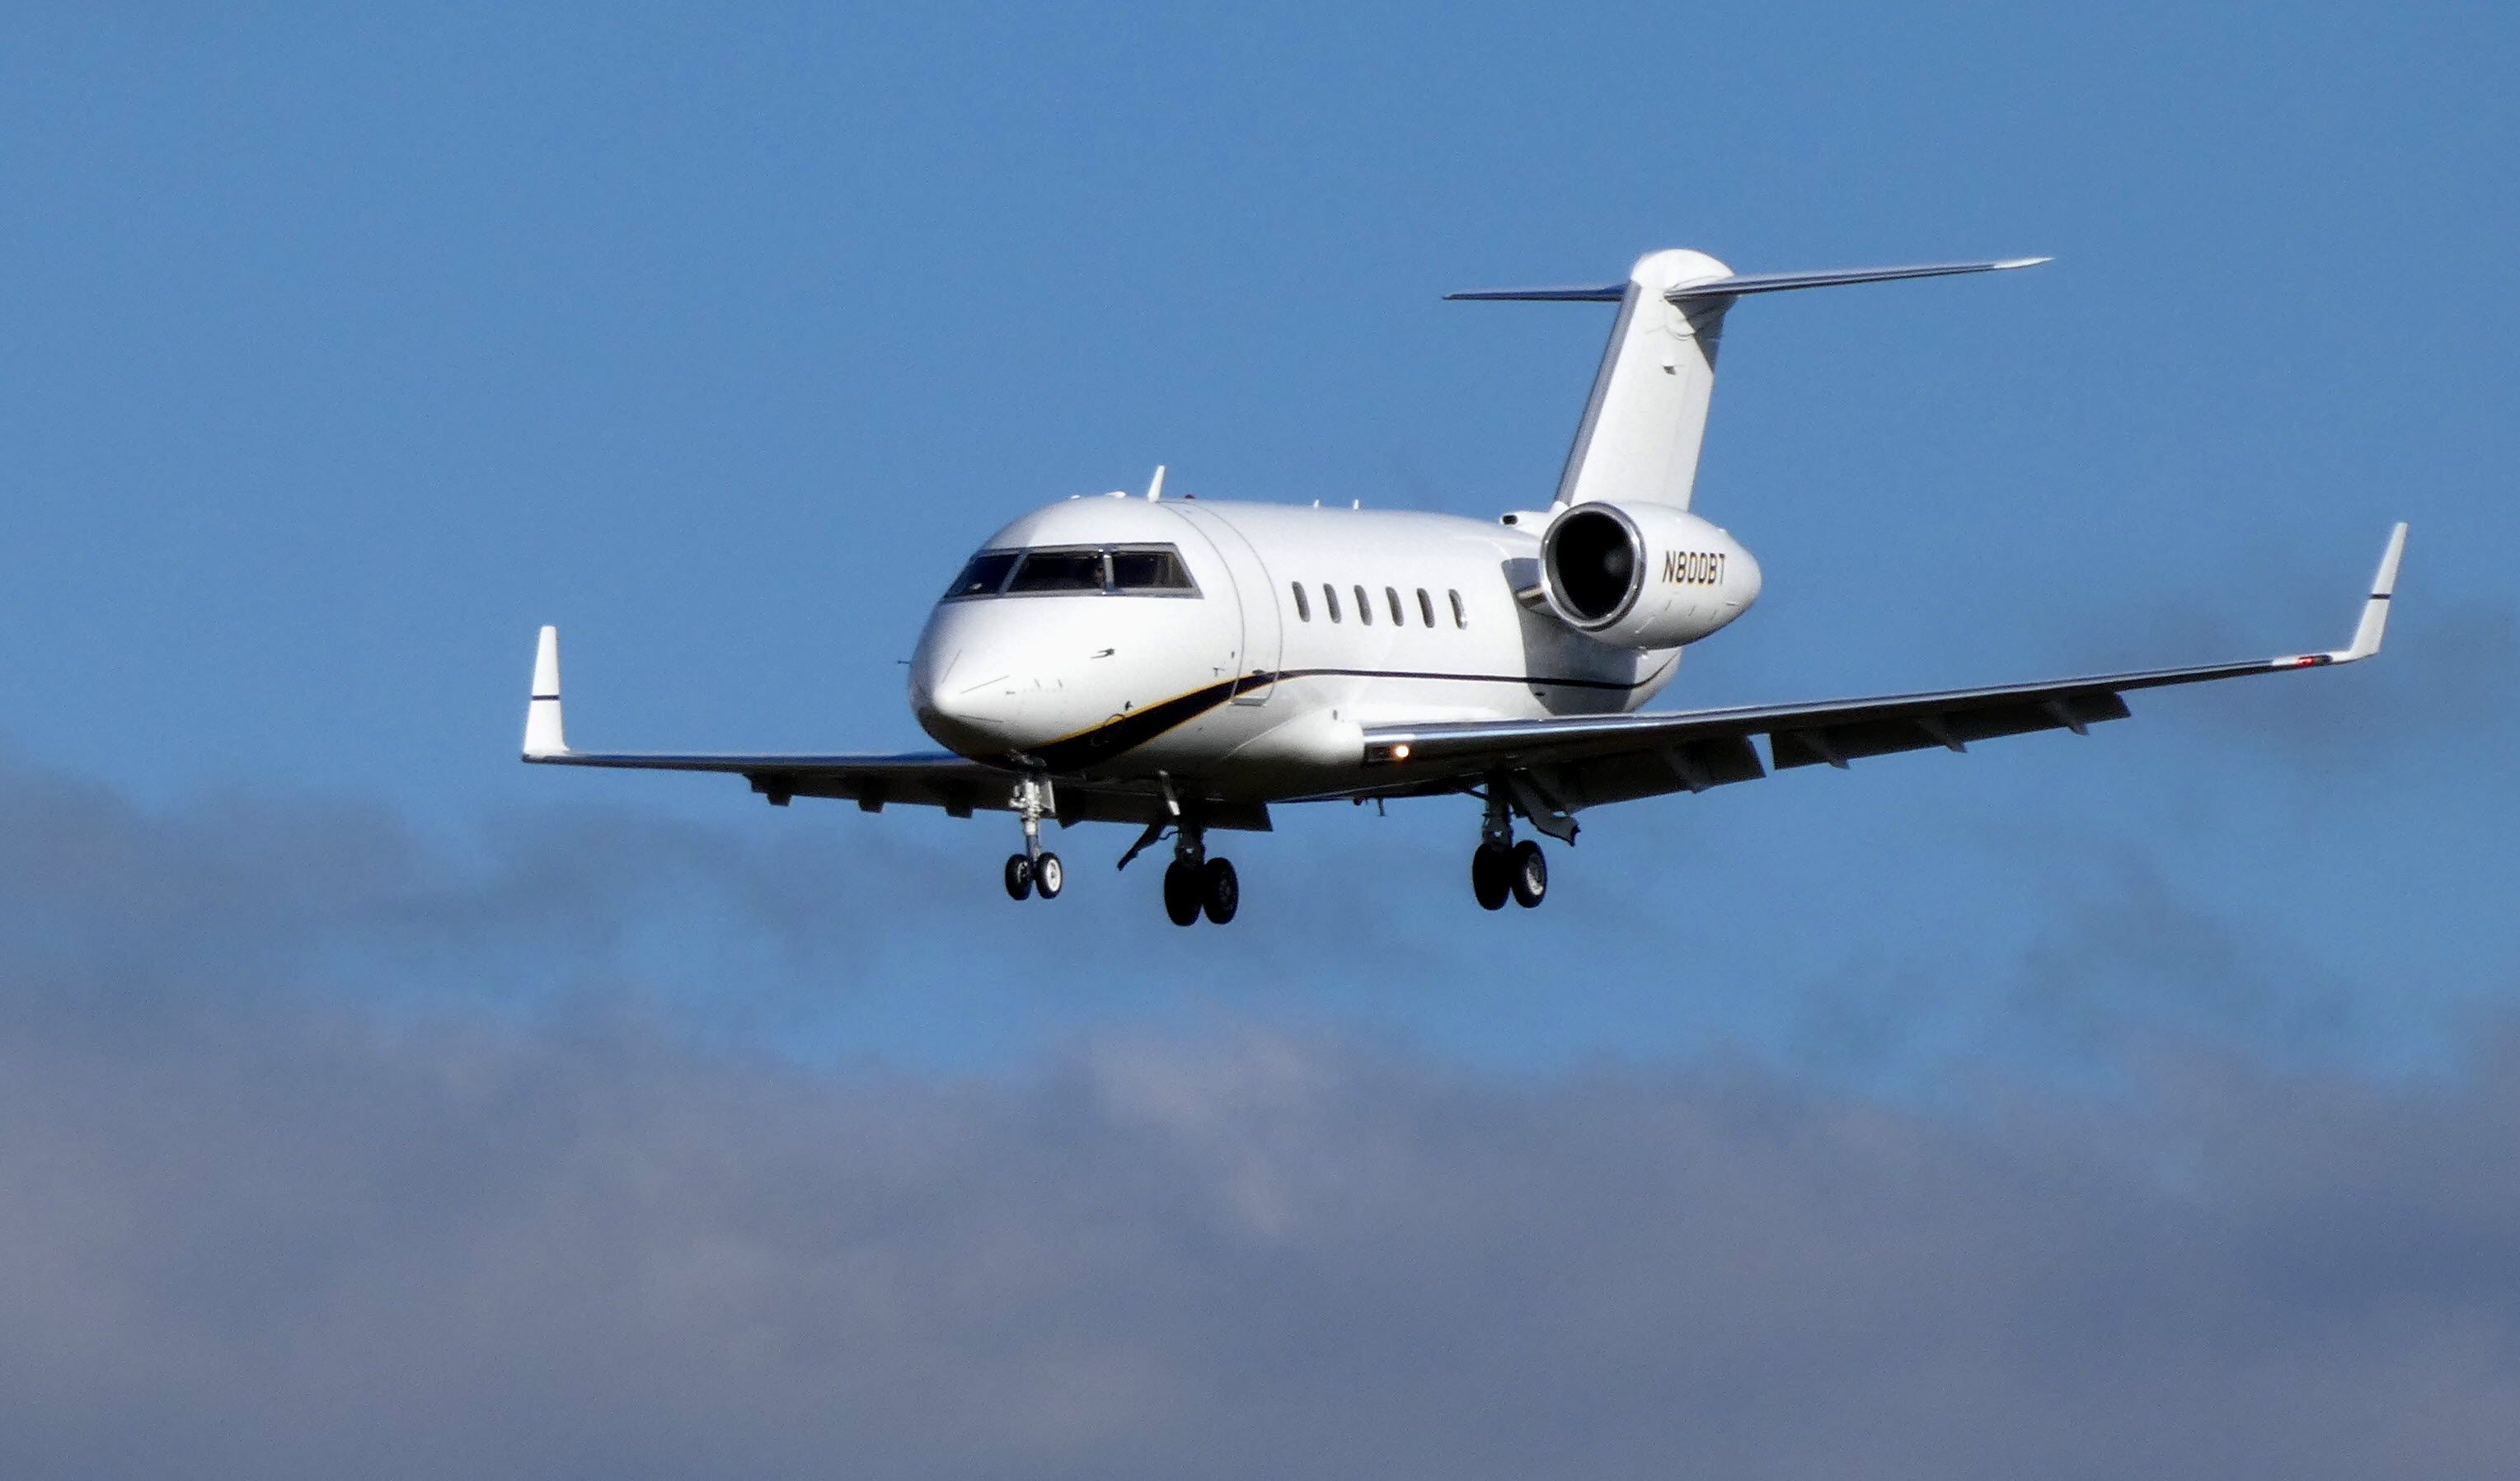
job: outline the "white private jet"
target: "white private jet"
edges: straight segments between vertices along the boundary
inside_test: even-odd
[[[1689,510],[1722,325],[1736,301],[1755,293],[2030,267],[2045,257],[1779,274],[1736,274],[1709,255],[1672,248],[1642,257],[1621,285],[1455,293],[1461,299],[1616,302],[1619,313],[1552,504],[1488,522],[1449,515],[1164,499],[1161,469],[1143,499],[1119,493],[1056,502],[1009,523],[968,560],[929,615],[910,666],[909,696],[918,721],[947,753],[801,755],[613,753],[572,750],[564,741],[555,629],[541,629],[522,749],[528,763],[740,774],[774,806],[808,796],[1016,815],[1024,843],[1003,872],[1012,898],[1058,896],[1064,868],[1042,844],[1040,823],[1118,822],[1143,828],[1119,867],[1170,833],[1174,850],[1161,894],[1175,923],[1233,919],[1239,889],[1231,861],[1205,852],[1211,830],[1268,830],[1274,803],[1462,794],[1484,803],[1470,881],[1480,906],[1539,905],[1549,885],[1546,857],[1515,826],[1572,844],[1579,811],[1605,803],[1753,780],[1777,769],[1861,758],[2125,718],[2129,691],[2353,662],[2378,652],[2408,526],[2394,527],[2351,644],[2341,651],[1932,693],[1703,710],[1638,712],[1673,679],[1684,649],[1733,622],[1760,595],[1760,565],[1729,532]]]

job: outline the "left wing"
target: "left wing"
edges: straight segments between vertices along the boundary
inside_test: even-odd
[[[1599,803],[1757,779],[1766,774],[1750,740],[1763,735],[1777,769],[1822,763],[1843,768],[1854,758],[1939,746],[1960,752],[1971,741],[2050,729],[2084,733],[2091,724],[2127,717],[2126,692],[2358,661],[2379,651],[2407,532],[2404,522],[2393,529],[2351,645],[2342,650],[2253,660],[1928,693],[1694,711],[1370,727],[1365,731],[1366,794],[1454,790],[1481,778],[1502,779],[1537,829],[1571,839],[1574,811]]]
[[[796,796],[849,799],[871,813],[892,803],[939,807],[958,819],[978,810],[1012,811],[1020,774],[947,753],[742,754],[732,753],[588,752],[570,748],[564,740],[556,629],[547,625],[540,630],[522,751],[527,763],[583,767],[738,774],[772,804],[784,806]],[[1058,782],[1054,788],[1054,815],[1062,823],[1101,821],[1146,824],[1169,815],[1169,803],[1159,787]],[[1267,830],[1269,823],[1265,807],[1210,804],[1206,819],[1211,828]]]

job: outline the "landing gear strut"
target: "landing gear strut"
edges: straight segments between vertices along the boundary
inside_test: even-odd
[[[1164,873],[1162,892],[1166,915],[1177,925],[1188,926],[1196,922],[1202,912],[1212,923],[1223,924],[1233,920],[1238,908],[1238,879],[1230,860],[1205,857],[1202,830],[1185,823],[1175,830],[1175,857]]]
[[[1473,892],[1483,910],[1500,911],[1509,897],[1525,908],[1537,907],[1545,898],[1549,887],[1546,856],[1536,842],[1527,839],[1516,842],[1512,837],[1510,806],[1502,783],[1491,782],[1487,794],[1481,840],[1470,861]]]
[[[1025,850],[1007,859],[1004,871],[1004,884],[1011,898],[1021,901],[1036,892],[1045,900],[1057,898],[1063,887],[1063,866],[1056,853],[1042,849],[1040,842],[1040,821],[1056,812],[1055,795],[1048,778],[1028,775],[1016,787],[1011,802],[1021,823]]]

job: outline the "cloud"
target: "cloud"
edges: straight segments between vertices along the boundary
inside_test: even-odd
[[[2512,1054],[2500,1052],[2458,1093],[2185,1065],[2147,1112],[2002,1103],[1975,1123],[1819,1097],[1752,1074],[1596,1073],[1523,1084],[1252,1030],[1198,1043],[1106,1041],[1015,1083],[832,1076],[618,1036],[393,1032],[305,1021],[291,1032],[73,1052],[21,1035],[0,1050],[0,1215],[4,1460],[14,1474],[442,1475],[446,1473],[1492,1476],[1689,1470],[1779,1475],[2486,1474],[2520,1437],[2520,1191]]]
[[[547,974],[637,975],[641,918],[698,890],[729,936],[807,930],[768,862],[710,835],[601,819],[552,852],[507,843],[450,864],[373,810],[238,804],[151,818],[98,789],[23,772],[0,778],[0,1472],[16,1475],[857,1474],[936,1477],[1730,1475],[1893,1477],[2489,1474],[2520,1439],[2520,1038],[2485,1041],[2459,1080],[2400,1084],[2147,1045],[2136,1094],[2079,1100],[1991,1078],[1937,1110],[1873,1100],[1751,1065],[1703,1062],[1505,1076],[1342,1037],[1228,1020],[1196,1033],[1095,1033],[1016,1074],[806,1067],[747,1040],[713,1038],[649,997],[548,996]],[[2251,967],[2206,927],[2173,920],[2165,950],[2237,981],[2235,1012],[2256,1012]],[[2058,960],[2148,911],[2142,882],[2060,932]],[[848,920],[807,943],[843,993],[870,930]]]

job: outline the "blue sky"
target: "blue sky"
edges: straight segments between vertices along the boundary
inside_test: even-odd
[[[1318,13],[653,7],[21,14],[0,59],[0,432],[13,497],[0,558],[0,729],[30,767],[94,782],[185,826],[248,804],[359,810],[470,889],[580,828],[697,840],[779,880],[783,920],[854,921],[767,932],[720,873],[646,884],[655,903],[603,945],[472,941],[437,966],[363,941],[354,992],[527,1006],[634,979],[702,1033],[768,992],[776,1038],[803,1052],[957,1066],[1012,1064],[1082,1033],[1228,1019],[1331,1027],[1507,1067],[1727,1052],[1880,1086],[1928,1085],[1957,1060],[2080,1085],[2153,1034],[2388,1070],[2441,1063],[2513,994],[2513,449],[2515,23],[2501,11],[2140,10],[1326,8]],[[2140,699],[2133,723],[1598,813],[1538,916],[1479,917],[1462,887],[1470,804],[1290,811],[1274,837],[1236,841],[1249,907],[1233,932],[1174,932],[1111,829],[1062,839],[1077,884],[1053,910],[1011,908],[994,880],[1012,827],[821,806],[771,813],[731,784],[529,773],[513,760],[533,626],[561,623],[582,742],[814,748],[915,746],[897,667],[936,588],[986,531],[1039,501],[1142,482],[1161,461],[1182,492],[1492,513],[1546,498],[1607,321],[1595,309],[1441,304],[1456,287],[1601,278],[1661,245],[1701,247],[1747,271],[2037,251],[2058,260],[2031,274],[1755,302],[1733,318],[1699,490],[1770,573],[1762,607],[1693,655],[1669,703],[1815,696],[2264,652],[2341,641],[2389,520],[2415,525],[2392,651],[2362,671]]]
[[[0,35],[0,1474],[295,1476],[1531,1477],[2483,1476],[2520,1450],[2520,918],[2515,918],[2515,225],[2520,21],[2509,8],[1824,7],[853,8],[643,6],[14,7]],[[2052,252],[2037,272],[1746,302],[1731,321],[1698,496],[1764,562],[1762,606],[1691,655],[1669,703],[1792,699],[2256,654],[2341,644],[2391,520],[2414,526],[2386,655],[2352,669],[2135,697],[2132,721],[1595,812],[1540,912],[1479,913],[1465,884],[1470,805],[1296,809],[1233,845],[1245,901],[1231,929],[1175,930],[1118,829],[1065,834],[1066,898],[1014,907],[996,879],[1012,823],[759,803],[734,783],[529,771],[516,761],[534,627],[561,624],[581,744],[827,748],[916,746],[899,670],[931,597],[980,538],[1030,506],[1170,474],[1177,492],[1493,514],[1547,498],[1608,322],[1598,308],[1441,303],[1459,287],[1602,279],[1664,245],[1761,270]]]

